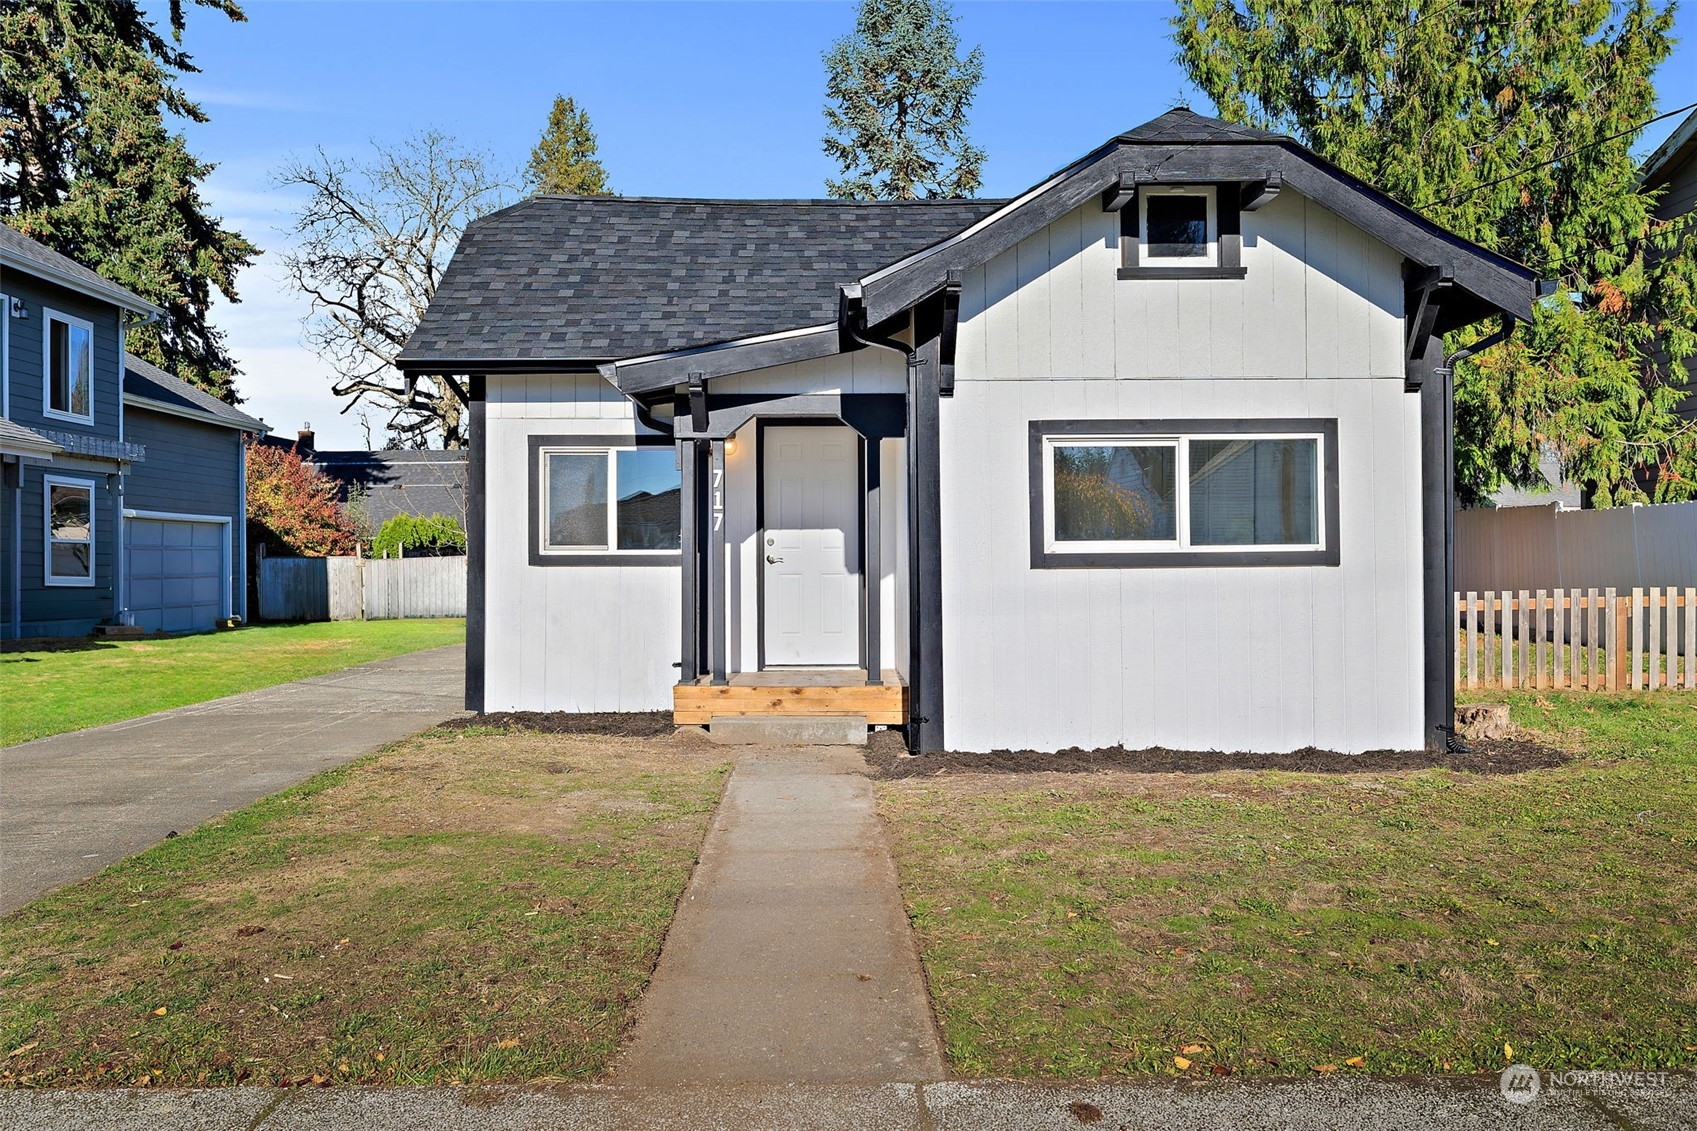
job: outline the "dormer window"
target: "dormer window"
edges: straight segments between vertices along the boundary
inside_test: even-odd
[[[1220,265],[1216,195],[1213,187],[1151,187],[1142,188],[1139,193],[1140,263],[1148,266],[1211,267]]]

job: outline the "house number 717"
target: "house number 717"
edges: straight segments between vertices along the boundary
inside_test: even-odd
[[[713,527],[715,532],[722,528],[724,517],[724,499],[722,485],[724,474],[724,470],[716,468],[713,472],[713,501],[712,505]]]

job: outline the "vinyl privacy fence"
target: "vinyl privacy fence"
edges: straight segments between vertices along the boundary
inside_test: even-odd
[[[1465,592],[1456,594],[1457,626],[1454,675],[1456,688],[1561,689],[1601,691],[1676,689],[1697,692],[1697,587],[1648,587],[1622,593],[1613,588]]]
[[[1455,587],[1461,591],[1583,590],[1613,586],[1623,595],[1635,588],[1697,586],[1697,501],[1671,504],[1637,505],[1596,510],[1562,510],[1556,505],[1460,511],[1455,516]]]
[[[462,556],[380,559],[341,556],[324,558],[264,558],[259,565],[259,614],[262,619],[283,621],[362,620],[465,616],[466,606],[466,558]]]

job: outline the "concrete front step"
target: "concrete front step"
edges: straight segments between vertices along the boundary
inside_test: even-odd
[[[739,715],[711,717],[707,736],[714,742],[731,745],[866,745],[869,725],[865,716],[766,716]]]

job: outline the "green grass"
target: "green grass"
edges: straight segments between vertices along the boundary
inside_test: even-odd
[[[1012,775],[953,774],[881,783],[880,804],[894,831],[898,865],[953,1069],[964,1075],[1080,1077],[1147,1074],[1496,1071],[1511,1059],[1549,1068],[1697,1068],[1697,696],[1681,692],[1599,695],[1510,693],[1513,718],[1576,756],[1557,766],[1495,775],[1444,766],[1398,772]]]
[[[0,1085],[29,1086],[479,1082],[583,1079],[603,1072],[631,1018],[696,855],[726,770],[716,748],[638,740],[442,732],[427,734],[267,798],[0,918]]]
[[[4,690],[0,721],[0,745],[13,744],[330,672],[360,663],[461,641],[465,637],[462,618],[251,626],[211,634],[116,641],[90,639],[56,642],[49,649],[0,651],[0,683]]]

